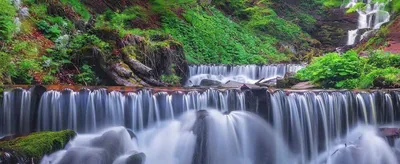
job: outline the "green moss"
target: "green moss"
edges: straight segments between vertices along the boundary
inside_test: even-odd
[[[28,136],[20,137],[10,141],[6,141],[0,142],[0,148],[11,149],[16,151],[30,158],[34,158],[35,160],[39,160],[46,154],[48,154],[64,148],[64,146],[77,134],[71,130],[63,130],[65,131],[53,132],[41,132],[33,133]]]
[[[136,47],[134,46],[127,46],[121,49],[121,51],[122,53],[127,54],[132,58],[135,59],[137,59],[136,52],[135,54],[136,50]]]

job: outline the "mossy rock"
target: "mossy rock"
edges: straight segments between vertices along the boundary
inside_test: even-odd
[[[25,156],[26,158],[33,159],[33,161],[39,161],[44,155],[52,153],[59,150],[63,149],[65,146],[76,134],[73,130],[64,130],[57,132],[39,132],[33,133],[27,136],[21,137],[8,141],[4,141],[0,142],[0,150],[12,150],[16,152],[21,155]]]

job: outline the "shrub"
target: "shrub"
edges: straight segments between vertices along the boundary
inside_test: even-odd
[[[387,67],[389,68],[379,68],[374,70],[361,78],[359,86],[361,87],[359,88],[371,88],[375,86],[380,87],[384,87],[399,86],[400,82],[400,69],[392,67]]]
[[[179,85],[180,83],[181,77],[178,76],[174,74],[170,75],[161,75],[160,79],[164,82],[165,82],[172,85]]]
[[[96,77],[94,71],[93,72],[92,67],[86,64],[84,64],[80,69],[80,73],[75,76],[75,80],[81,84],[89,85],[90,84],[94,84],[96,80]]]
[[[4,52],[0,52],[0,85],[2,80],[5,76],[5,75],[9,73],[10,72],[8,72],[10,68],[11,56],[8,54]]]
[[[358,78],[361,74],[361,70],[362,62],[359,58],[356,52],[350,51],[342,55],[342,56],[336,53],[329,53],[322,57],[318,57],[308,66],[304,69],[300,70],[296,75],[302,80],[310,80],[315,83],[322,85],[325,88],[342,88],[345,84],[350,82],[344,82],[338,83],[341,81]]]
[[[54,41],[55,40],[60,36],[62,32],[57,24],[53,25],[51,25],[44,20],[40,20],[42,21],[38,21],[37,24],[36,23],[38,29],[44,33],[46,37]]]
[[[325,88],[362,88],[385,87],[398,87],[400,84],[400,55],[386,53],[379,51],[374,52],[367,58],[360,57],[353,51],[349,51],[341,56],[336,53],[331,53],[324,56],[316,58],[313,62],[304,69],[300,70],[296,75],[300,80],[309,80]]]
[[[10,73],[15,82],[23,84],[31,84],[34,79],[34,73],[39,72],[41,69],[39,62],[33,59],[24,59],[21,61],[19,61],[14,64],[11,65]]]
[[[11,39],[12,35],[15,30],[16,26],[14,23],[14,18],[16,15],[16,10],[9,0],[1,0],[0,3],[0,40],[4,40],[6,41],[10,39]]]

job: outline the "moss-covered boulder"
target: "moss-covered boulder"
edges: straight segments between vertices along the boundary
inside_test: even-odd
[[[65,146],[76,134],[73,130],[65,130],[64,131],[54,132],[41,132],[33,133],[27,136],[21,137],[8,141],[0,141],[0,159],[2,159],[2,156],[7,154],[13,158],[18,159],[18,161],[27,162],[31,162],[38,163],[44,155],[52,153],[59,150],[63,149]]]

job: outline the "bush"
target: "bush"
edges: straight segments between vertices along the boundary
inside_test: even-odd
[[[379,68],[375,70],[374,70],[361,78],[359,86],[362,88],[382,87],[389,87],[396,86],[400,86],[400,69],[392,67],[388,67],[390,68]]]
[[[9,0],[1,0],[0,3],[0,40],[6,41],[10,39],[11,39],[12,35],[15,30],[16,26],[14,23],[14,18],[16,15],[16,10]]]
[[[296,75],[300,80],[309,80],[325,88],[363,88],[386,87],[398,87],[400,83],[400,55],[386,53],[379,51],[374,52],[367,58],[358,57],[357,53],[353,51],[349,51],[341,56],[336,53],[331,53],[324,56],[316,58],[312,63],[305,68],[299,71]]]
[[[314,83],[319,84],[325,88],[340,88],[344,87],[345,82],[340,82],[349,79],[353,79],[358,78],[361,74],[361,70],[362,62],[359,58],[356,52],[350,51],[342,55],[335,53],[329,53],[322,57],[318,57],[308,66],[304,69],[300,70],[296,76],[302,80],[310,80]]]
[[[24,59],[21,61],[19,61],[12,65],[10,73],[15,82],[22,84],[30,84],[33,82],[35,73],[40,71],[41,69],[39,62],[33,59]]]
[[[170,75],[161,75],[160,79],[164,82],[175,86],[180,84],[181,77],[178,76],[174,74]]]
[[[9,71],[11,65],[10,64],[11,60],[11,56],[8,54],[4,52],[0,52],[0,85],[3,78],[4,80],[5,75],[9,73],[8,71]]]
[[[75,80],[81,84],[87,85],[92,84],[94,84],[96,80],[95,72],[92,69],[92,67],[86,64],[84,64],[80,69],[80,73],[75,76]]]
[[[51,25],[44,20],[40,20],[42,21],[38,21],[37,24],[36,23],[38,29],[44,33],[46,37],[54,41],[55,40],[60,36],[62,32],[57,24],[53,25]]]

